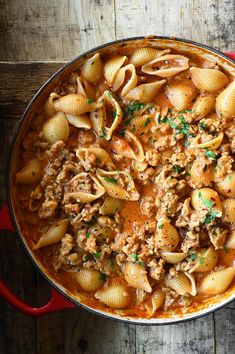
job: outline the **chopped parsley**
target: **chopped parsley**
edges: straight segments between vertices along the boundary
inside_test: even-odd
[[[201,191],[200,193],[199,191],[198,196],[202,201],[202,202],[207,209],[210,209],[214,204],[214,202],[208,199],[202,197]]]
[[[124,121],[124,125],[126,125],[126,126],[130,124],[131,120],[130,118]]]
[[[207,125],[203,122],[199,124],[199,128],[202,130],[205,130],[207,127]]]
[[[86,232],[86,238],[88,239],[90,236],[91,235],[90,232]]]
[[[111,93],[109,92],[107,93],[108,97],[112,99],[113,97]]]
[[[205,257],[201,257],[199,260],[199,264],[203,264],[205,260]]]
[[[117,114],[117,110],[115,108],[114,111],[113,110],[112,115],[113,119],[115,119]]]
[[[132,260],[135,264],[138,260],[138,255],[134,253],[132,254],[131,255]]]
[[[160,229],[163,229],[164,225],[165,224],[162,224],[158,225],[159,230]]]
[[[108,182],[116,185],[117,184],[117,180],[114,178],[107,177],[103,177],[104,180]]]
[[[106,275],[106,274],[100,271],[99,278],[99,280],[105,281],[107,276]]]
[[[126,131],[126,129],[123,129],[120,131],[120,135],[123,137],[125,137]]]
[[[195,254],[191,254],[190,256],[190,260],[194,261],[197,257],[197,255]]]
[[[130,101],[130,103],[127,107],[127,114],[129,115],[133,115],[134,112],[138,111],[146,106],[144,105],[146,104],[144,104],[140,102],[136,102]]]
[[[215,211],[211,211],[211,213],[208,213],[205,220],[205,224],[210,224],[216,217],[218,213]]]
[[[101,257],[101,252],[95,252],[97,253],[93,253],[93,257],[97,259]]]
[[[181,113],[193,113],[193,111],[188,109],[186,109],[180,112]]]
[[[87,101],[88,104],[90,104],[94,102],[95,101],[91,98],[88,98]]]
[[[149,116],[144,123],[144,127],[147,127],[148,124],[151,123],[151,119]]]
[[[145,262],[143,261],[138,261],[137,264],[140,265],[145,266]]]
[[[100,139],[101,138],[107,139],[107,135],[105,131],[105,129],[103,126],[101,129],[103,133],[103,135],[100,135]]]
[[[218,159],[217,158],[216,154],[212,151],[207,149],[206,149],[204,153],[205,156],[213,159],[214,160]]]
[[[173,165],[173,168],[174,172],[178,174],[179,172],[179,167],[177,165]]]
[[[90,260],[90,255],[84,255],[83,258],[84,261],[86,262]]]

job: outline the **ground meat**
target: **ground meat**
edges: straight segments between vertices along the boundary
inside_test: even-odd
[[[73,235],[68,234],[65,234],[61,241],[60,254],[63,256],[67,256],[70,252],[74,246],[75,242],[74,244],[74,240],[72,236]]]
[[[225,133],[231,140],[231,147],[232,153],[235,153],[235,133],[234,124],[230,124],[232,125],[230,127],[226,129]]]
[[[147,265],[149,268],[150,266],[149,272],[149,276],[154,279],[157,280],[159,280],[161,278],[165,271],[164,268],[165,261],[162,259],[161,258],[158,262],[155,258],[154,260],[151,260]]]
[[[162,170],[155,179],[155,183],[157,187],[158,188],[162,190],[166,191],[172,188],[177,185],[178,181],[177,179],[173,177],[173,173],[174,173],[173,169],[171,165],[165,165]]]
[[[58,202],[55,200],[46,200],[42,205],[38,212],[39,218],[44,219],[49,218],[54,216],[58,205]]]
[[[61,152],[64,148],[65,147],[65,143],[62,141],[58,141],[54,143],[51,147],[48,153],[48,156],[50,160],[53,160],[59,156]]]
[[[88,252],[92,254],[97,252],[98,248],[97,244],[96,243],[96,237],[95,235],[90,233],[88,239],[86,236],[86,232],[82,231],[77,234],[77,240],[78,246],[83,248],[84,250],[84,251]]]
[[[194,231],[188,231],[187,233],[186,231],[186,236],[182,244],[181,245],[181,250],[185,253],[186,253],[192,248],[200,247],[199,246],[199,233]]]
[[[208,227],[208,232],[211,243],[214,245],[215,249],[223,249],[224,244],[226,237],[228,233],[228,230],[226,230],[220,227],[214,226],[216,225],[212,225]]]
[[[217,160],[217,164],[215,170],[215,180],[218,182],[224,179],[224,177],[232,172],[233,158],[226,152],[224,152],[222,156]]]
[[[148,150],[145,155],[145,159],[148,163],[148,164],[152,166],[156,166],[160,163],[162,158],[161,159],[161,154],[154,150]]]
[[[175,191],[168,191],[167,193],[163,193],[159,195],[160,199],[160,205],[157,214],[157,218],[168,216],[174,216],[175,212],[176,213],[178,206],[178,202],[179,198]]]
[[[155,169],[151,167],[147,168],[144,171],[140,172],[137,173],[136,178],[138,180],[144,185],[151,184],[153,182],[155,173]]]
[[[155,207],[155,201],[153,197],[151,196],[147,196],[143,198],[142,199],[140,203],[140,210],[142,214],[147,216],[150,217],[153,215]]]

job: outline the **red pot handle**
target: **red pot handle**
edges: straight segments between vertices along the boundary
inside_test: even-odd
[[[235,53],[225,52],[223,53],[232,59],[235,60]]]
[[[38,316],[46,314],[67,308],[72,308],[76,307],[71,301],[67,300],[64,296],[59,294],[53,287],[51,290],[51,297],[47,304],[41,307],[33,307],[27,304],[14,294],[4,283],[0,278],[0,296],[3,296],[7,301],[9,303],[15,307],[20,311],[33,316]],[[0,211],[0,230],[5,229],[12,232],[15,232],[14,227],[11,221],[9,210],[7,203],[6,202]]]

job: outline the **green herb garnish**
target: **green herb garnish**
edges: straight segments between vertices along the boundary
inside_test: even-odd
[[[145,266],[145,262],[143,261],[138,261],[137,264],[140,265]]]
[[[190,258],[193,262],[197,257],[197,255],[195,254],[191,254],[190,257]]]
[[[87,101],[88,104],[90,104],[94,102],[95,101],[91,98],[88,98]]]
[[[101,138],[107,139],[107,135],[105,131],[105,129],[103,126],[101,129],[103,133],[103,135],[100,135],[100,139]]]
[[[201,257],[199,260],[199,264],[203,264],[205,260],[205,257]]]
[[[99,278],[99,280],[105,281],[107,276],[106,275],[106,274],[100,271]]]
[[[208,150],[205,150],[204,154],[205,156],[213,159],[214,160],[218,159],[217,158],[216,154],[212,151],[207,149]]]
[[[165,224],[162,224],[158,225],[159,230],[160,229],[163,229],[164,225]]]
[[[138,260],[138,255],[134,253],[132,255],[131,253],[131,258],[132,258],[134,263],[136,263]]]
[[[204,130],[208,127],[207,126],[206,124],[202,122],[202,123],[199,124],[199,128],[202,130]]]
[[[88,239],[90,236],[91,235],[90,232],[86,232],[86,238]]]
[[[205,224],[210,224],[216,217],[218,213],[215,211],[211,211],[211,212],[207,214],[205,221]]]
[[[115,119],[117,114],[117,110],[115,108],[114,111],[113,110],[112,115],[113,119]]]
[[[95,252],[97,253],[93,253],[93,257],[97,259],[100,258],[101,254],[101,252]]]
[[[147,127],[148,124],[151,123],[151,119],[149,116],[144,123],[144,127]]]
[[[123,137],[125,137],[126,131],[126,129],[123,129],[120,131],[120,135]]]
[[[84,261],[86,262],[90,260],[90,255],[84,255],[83,258]]]
[[[117,184],[117,180],[115,178],[103,177],[104,180],[111,183],[116,185]]]
[[[174,172],[178,174],[179,172],[179,167],[177,165],[173,165],[173,168]]]
[[[214,202],[208,199],[202,197],[201,191],[200,193],[199,191],[198,196],[202,201],[202,202],[207,209],[210,209],[214,204]]]
[[[146,106],[144,105],[146,104],[144,104],[140,102],[136,102],[130,101],[130,103],[127,107],[127,114],[129,115],[133,115],[134,112],[138,111]]]

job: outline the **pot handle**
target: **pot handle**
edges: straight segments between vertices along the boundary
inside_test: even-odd
[[[229,52],[225,52],[223,53],[232,59],[235,60],[235,53]]]
[[[38,316],[50,313],[67,308],[72,308],[77,307],[73,303],[68,300],[62,295],[60,295],[53,287],[51,290],[51,297],[47,304],[41,307],[33,307],[29,305],[23,301],[18,297],[6,286],[4,282],[0,278],[0,296],[3,296],[7,301],[9,303],[15,307],[20,311],[26,314],[34,316]],[[4,206],[0,210],[0,230],[3,229],[13,232],[15,232],[14,227],[11,221],[9,210],[7,203],[5,202]]]

